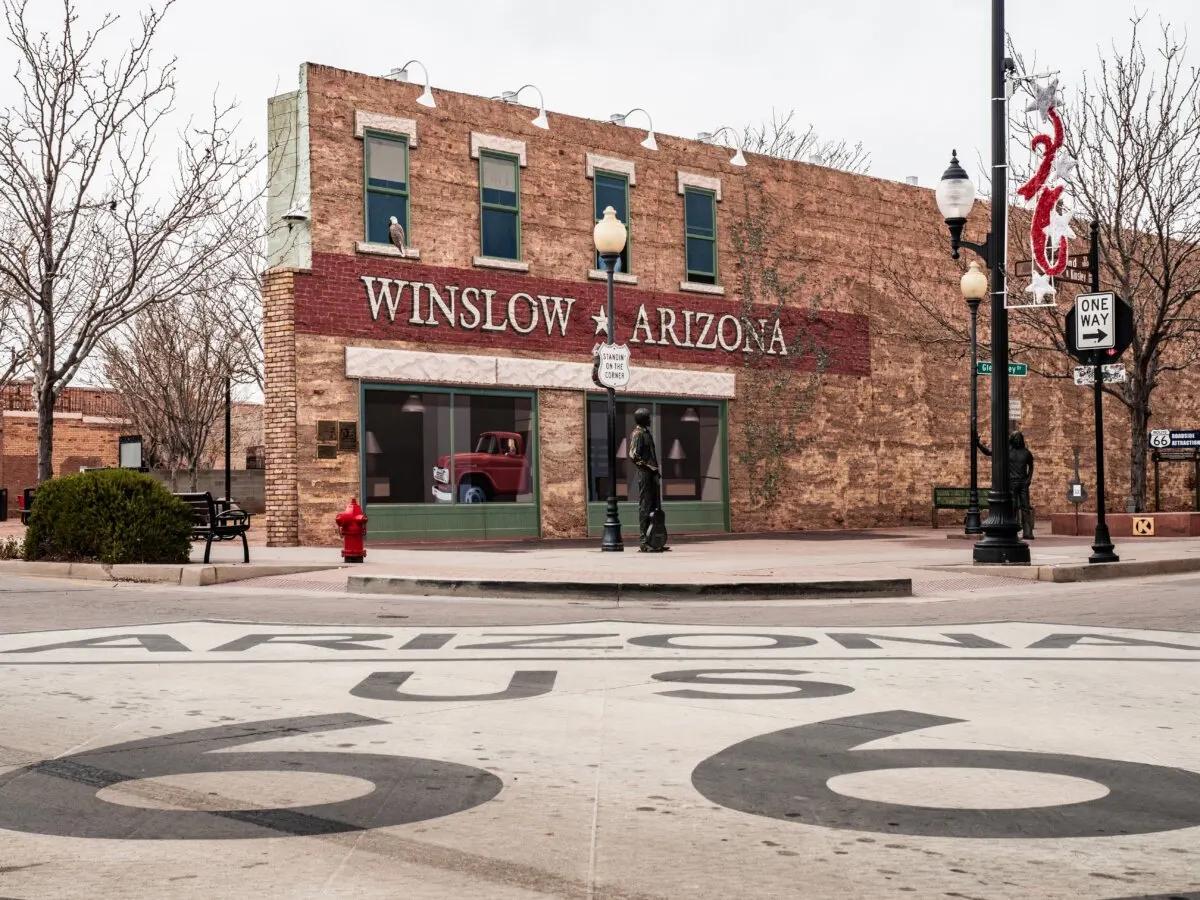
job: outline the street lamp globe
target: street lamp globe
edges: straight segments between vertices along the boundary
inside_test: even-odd
[[[602,256],[617,256],[624,250],[627,238],[627,228],[616,216],[615,209],[610,205],[604,210],[603,217],[595,225],[593,234],[595,249]]]
[[[955,149],[952,153],[952,159],[937,186],[935,193],[937,205],[943,216],[949,222],[955,220],[965,220],[972,209],[975,197],[975,187],[967,173],[960,165]]]
[[[981,300],[987,295],[988,287],[988,279],[978,261],[971,261],[967,271],[962,277],[960,283],[962,294],[965,300]]]

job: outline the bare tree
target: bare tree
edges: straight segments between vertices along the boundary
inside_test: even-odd
[[[258,204],[245,219],[243,226],[247,231],[237,240],[237,252],[224,266],[219,290],[209,292],[208,303],[220,309],[236,348],[232,379],[240,385],[254,385],[260,392],[264,387],[264,356],[262,326],[262,274],[267,269],[266,253],[267,235],[265,204]]]
[[[790,511],[778,501],[788,482],[788,460],[808,445],[804,424],[809,418],[831,358],[815,337],[825,332],[819,315],[822,296],[814,294],[805,300],[806,279],[803,274],[792,275],[801,262],[793,249],[775,249],[772,245],[790,211],[783,210],[761,182],[751,181],[743,196],[743,207],[730,226],[740,304],[739,317],[747,337],[743,352],[742,369],[738,379],[741,410],[735,442],[737,460],[747,474],[747,508],[773,519],[776,526],[786,522]]]
[[[143,311],[212,290],[248,233],[245,221],[256,199],[246,187],[256,161],[254,145],[240,146],[233,137],[233,107],[214,104],[202,121],[190,121],[179,136],[172,167],[157,156],[154,143],[172,114],[175,88],[175,61],[155,65],[151,47],[171,0],[142,14],[137,31],[121,53],[108,57],[103,46],[118,18],[108,14],[92,29],[81,26],[75,0],[63,0],[62,32],[53,37],[31,31],[27,19],[28,0],[2,0],[8,41],[17,51],[18,100],[0,113],[0,273],[22,308],[22,328],[31,347],[33,384],[38,410],[38,480],[52,476],[54,402],[105,336]]]
[[[869,170],[871,159],[861,142],[851,143],[844,139],[822,139],[811,123],[799,132],[793,124],[794,110],[781,116],[773,111],[770,120],[759,124],[746,126],[743,133],[742,150],[789,160],[808,162],[865,175]]]
[[[143,436],[151,461],[169,471],[173,489],[179,471],[188,472],[190,490],[195,490],[198,470],[208,461],[214,428],[223,415],[226,377],[233,378],[242,365],[243,339],[227,316],[225,303],[204,294],[175,306],[151,305],[101,341],[99,348],[105,379],[123,395],[131,418]]]
[[[1070,186],[1076,201],[1077,237],[1086,240],[1087,219],[1100,225],[1102,286],[1111,288],[1133,306],[1135,326],[1126,384],[1106,385],[1105,390],[1122,402],[1130,411],[1130,486],[1137,511],[1145,509],[1147,438],[1155,393],[1167,375],[1194,367],[1200,360],[1200,69],[1187,65],[1187,42],[1162,24],[1149,61],[1141,36],[1142,18],[1133,18],[1128,44],[1101,54],[1098,71],[1083,78],[1081,86],[1069,100],[1064,116],[1067,124],[1064,147],[1078,164]],[[1014,314],[1013,346],[1066,352],[1062,316],[1024,309]],[[1064,368],[1047,375],[1066,377]]]
[[[1151,62],[1143,46],[1140,18],[1134,18],[1128,43],[1101,54],[1098,72],[1083,75],[1080,88],[1059,104],[1066,127],[1064,149],[1076,163],[1067,192],[1074,200],[1074,253],[1084,252],[1090,220],[1098,221],[1101,250],[1101,286],[1115,291],[1133,306],[1136,332],[1128,356],[1128,382],[1103,386],[1130,411],[1129,453],[1131,495],[1138,511],[1146,509],[1147,430],[1152,416],[1154,395],[1164,378],[1200,363],[1200,71],[1186,64],[1186,43],[1163,25]],[[950,352],[967,350],[966,319],[960,301],[928,290],[928,273],[922,273],[920,260],[900,260],[880,266],[890,286],[924,314],[908,335],[917,343]],[[1076,290],[1059,283],[1058,307],[1010,310],[1010,346],[1038,374],[1048,378],[1071,378],[1061,309]],[[1009,260],[1028,258],[1029,209],[1010,209]],[[1026,94],[1049,80],[1030,75],[1037,65],[1009,47]],[[1028,140],[1038,129],[1038,123],[1013,115],[1014,132]],[[1017,184],[1032,170],[1024,160],[1012,159]],[[1010,272],[1009,288],[1015,298],[1023,295],[1024,284]],[[930,244],[945,248],[944,230],[930,232]],[[981,345],[986,351],[986,315],[981,318]],[[1014,98],[1014,111],[1025,106]]]
[[[227,314],[238,341],[238,363],[235,369],[235,380],[245,384],[253,383],[260,391],[264,389],[264,354],[262,320],[262,273],[266,270],[265,231],[257,230],[258,238],[245,243],[225,297]]]

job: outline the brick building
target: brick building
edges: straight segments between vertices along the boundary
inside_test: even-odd
[[[78,472],[81,467],[115,466],[118,461],[119,436],[127,431],[124,405],[117,393],[107,388],[69,387],[61,393],[55,408],[53,468],[56,473]],[[19,382],[6,385],[0,392],[0,487],[7,489],[10,515],[14,516],[18,497],[25,488],[37,483],[37,415],[30,384]]]
[[[734,166],[726,148],[667,136],[648,142],[643,130],[552,113],[546,130],[531,123],[536,109],[438,90],[435,109],[417,103],[421,86],[306,64],[297,90],[269,101],[271,264],[264,285],[268,538],[275,544],[334,542],[333,516],[352,497],[363,497],[374,539],[596,535],[607,490],[603,396],[591,382],[591,348],[603,338],[604,285],[590,235],[599,210],[613,204],[631,234],[617,281],[616,339],[632,349],[633,378],[619,399],[620,428],[627,434],[636,405],[652,406],[672,531],[749,531],[878,526],[928,520],[930,487],[966,482],[966,365],[913,338],[922,321],[882,274],[902,265],[926,295],[962,316],[957,268],[928,234],[941,227],[931,190],[753,154],[747,166]],[[1074,445],[1089,446],[1089,394],[1068,383],[1031,377],[1013,388],[1023,402],[1021,423],[1040,461],[1033,495],[1040,510],[1061,509]],[[1112,499],[1123,499],[1122,410],[1110,405]],[[623,446],[618,454],[618,495],[627,503],[636,490]],[[391,215],[406,227],[408,248],[403,258],[386,237]],[[1190,391],[1160,397],[1162,419]],[[621,514],[627,529],[637,518],[628,504]]]
[[[117,391],[106,387],[72,386],[61,392],[55,407],[53,473],[66,475],[84,468],[118,466],[120,437],[135,432],[122,397]],[[37,484],[37,412],[30,382],[13,382],[0,389],[0,487],[8,490],[10,516],[23,489]],[[262,471],[263,464],[262,403],[235,403],[232,412],[232,463],[235,473],[235,496],[252,512],[261,511]],[[215,495],[223,494],[224,442],[223,420],[217,422],[203,461],[200,489],[211,489]],[[156,476],[170,485],[170,472],[155,471]],[[186,472],[174,487],[186,489]]]

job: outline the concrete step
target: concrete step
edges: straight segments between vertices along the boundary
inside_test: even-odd
[[[412,576],[350,575],[347,581],[347,591],[354,593],[418,596],[448,596],[577,599],[618,601],[641,600],[736,600],[912,597],[912,581],[908,578],[848,579],[802,581],[749,581],[698,583],[676,582],[601,582],[513,579],[470,579]]]

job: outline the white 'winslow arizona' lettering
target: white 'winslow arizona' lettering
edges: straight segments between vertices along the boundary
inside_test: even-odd
[[[361,275],[372,320],[377,322],[385,313],[388,322],[395,322],[398,315],[411,326],[442,327],[466,331],[510,331],[522,337],[544,328],[547,335],[567,338],[576,298],[516,292],[505,300],[496,297],[496,290],[419,282]],[[629,343],[670,346],[681,348],[785,356],[789,353],[779,317],[753,319],[729,313],[718,316],[707,312],[658,306],[653,313],[642,303],[637,310]]]

